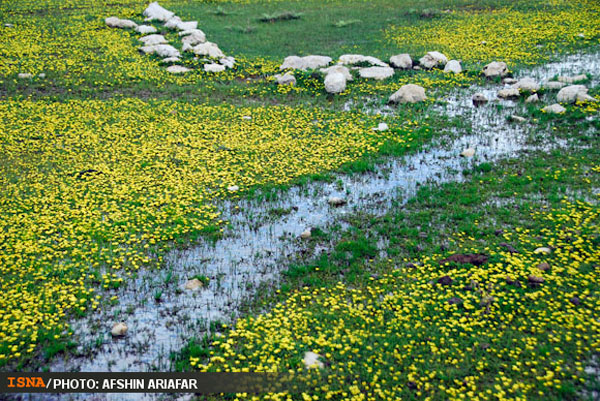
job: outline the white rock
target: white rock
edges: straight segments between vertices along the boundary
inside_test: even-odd
[[[343,92],[346,88],[346,77],[341,73],[333,72],[335,73],[330,73],[326,75],[324,82],[326,92],[333,94],[337,94]]]
[[[328,201],[329,205],[336,207],[345,205],[347,203],[346,200],[340,197],[334,196],[332,196],[328,198]]]
[[[115,337],[118,337],[123,336],[127,333],[128,329],[127,325],[123,322],[119,322],[119,323],[114,324],[111,330],[111,335]]]
[[[154,26],[146,25],[140,25],[135,28],[135,31],[145,35],[146,34],[150,34],[155,33],[158,31],[157,30]]]
[[[515,115],[512,115],[511,118],[512,121],[521,123],[526,121],[527,120],[523,117]]]
[[[566,86],[566,84],[562,82],[554,81],[548,81],[543,84],[543,86],[544,88],[550,90],[557,90],[561,89]]]
[[[540,88],[540,84],[534,80],[535,79],[528,77],[526,77],[521,79],[511,87],[518,89],[522,91],[535,92],[539,90]]]
[[[566,110],[563,106],[557,103],[556,104],[550,105],[542,109],[543,112],[554,114],[561,114],[567,111]]]
[[[180,57],[180,53],[177,49],[170,45],[166,44],[157,44],[159,45],[145,46],[141,47],[140,49],[143,53],[148,54],[156,54],[162,58],[176,57]]]
[[[502,79],[502,83],[510,85],[515,84],[519,81],[515,78],[509,77]]]
[[[42,73],[38,74],[38,77],[41,78],[45,78],[46,76],[46,74],[45,73]]]
[[[540,248],[536,248],[534,251],[535,254],[549,254],[551,253],[551,249],[547,247],[538,247]]]
[[[461,73],[462,72],[462,68],[460,62],[456,60],[451,60],[449,61],[448,61],[444,69],[445,74],[446,73],[451,72],[457,74]]]
[[[395,72],[393,68],[389,67],[382,67],[377,66],[373,67],[361,68],[360,67],[359,72],[360,77],[364,78],[380,80],[386,79],[393,76]]]
[[[482,93],[475,93],[472,97],[473,104],[477,106],[487,103],[488,101],[487,97]]]
[[[558,76],[557,81],[569,84],[577,82],[584,81],[588,79],[588,76],[585,74],[582,74],[574,76],[567,77],[569,76]]]
[[[29,73],[19,73],[18,76],[19,79],[26,79],[33,78],[33,74]]]
[[[241,119],[246,120],[252,120],[252,117],[247,115],[245,115],[241,117],[243,118]]]
[[[508,74],[508,67],[506,63],[504,62],[499,62],[495,61],[487,65],[483,68],[483,72],[486,77],[503,77]]]
[[[285,58],[283,63],[280,67],[281,71],[288,68],[303,70],[311,69],[315,69],[327,66],[332,62],[332,58],[325,56],[311,55],[303,57],[293,56],[289,56]]]
[[[274,76],[277,81],[278,86],[279,85],[292,85],[292,86],[296,84],[296,79],[294,75],[290,72],[288,72],[284,74],[277,74]]]
[[[144,43],[144,45],[149,46],[151,46],[161,44],[168,44],[168,42],[164,36],[159,34],[152,34],[150,35],[144,36],[138,39],[139,41]]]
[[[412,66],[413,62],[409,54],[400,54],[390,57],[390,63],[393,67],[397,68],[406,69],[410,69]]]
[[[189,34],[184,36],[183,36],[181,40],[183,44],[187,44],[191,46],[192,46],[206,42],[206,37],[203,31],[196,29],[192,31],[187,31],[192,33]]]
[[[6,23],[5,22],[4,27],[11,28],[15,27],[14,26],[14,25],[10,23]]]
[[[231,56],[229,56],[227,57],[221,58],[219,61],[220,64],[225,66],[225,67],[230,69],[234,68],[235,64],[235,58]]]
[[[539,102],[539,98],[538,94],[533,94],[526,98],[525,103],[535,103]]]
[[[235,192],[239,190],[240,189],[239,186],[235,185],[232,185],[227,187],[227,190],[231,192]]]
[[[319,358],[322,356],[313,352],[309,351],[310,352],[306,352],[303,358],[303,362],[305,366],[305,368],[309,369],[314,368],[322,369],[324,368],[324,364],[323,363]]]
[[[377,127],[372,128],[373,131],[381,131],[379,132],[387,131],[389,128],[388,124],[387,124],[383,122],[381,123],[379,123]]]
[[[172,12],[167,10],[159,5],[158,2],[153,2],[143,11],[143,15],[148,18],[145,18],[150,21],[152,20],[156,20],[164,22],[172,18],[175,14]]]
[[[106,25],[110,27],[117,28],[129,29],[136,28],[137,24],[133,21],[125,19],[120,19],[116,17],[109,17],[105,19],[105,21]]]
[[[161,60],[160,63],[167,64],[171,63],[175,63],[180,61],[182,60],[178,57],[169,57]]]
[[[427,69],[431,69],[435,67],[444,67],[448,61],[447,57],[442,53],[435,51],[431,51],[433,52],[429,52],[419,60],[420,66]]]
[[[214,63],[209,63],[211,64],[204,64],[204,66],[203,67],[205,72],[216,73],[225,71],[226,67],[223,65],[218,64]]]
[[[175,74],[179,74],[184,73],[191,71],[190,69],[183,66],[177,65],[172,65],[166,68],[167,72]]]
[[[519,89],[511,88],[507,88],[499,91],[498,90],[497,96],[500,98],[506,99],[511,98],[516,98],[520,96],[520,92]]]
[[[186,31],[193,30],[197,29],[198,23],[197,21],[185,21],[177,24],[176,28],[181,31]]]
[[[473,157],[475,154],[475,149],[473,148],[467,148],[461,152],[461,156],[467,158]]]
[[[300,234],[300,238],[305,239],[307,239],[311,237],[311,230],[312,229],[308,228]]]
[[[208,56],[212,58],[216,58],[220,59],[225,57],[225,55],[219,48],[215,43],[209,42],[204,42],[206,43],[199,44],[192,48],[192,51],[197,55]]]
[[[200,288],[203,287],[203,282],[196,278],[189,280],[185,283],[184,288],[184,289],[189,290],[195,290]]]
[[[374,66],[388,67],[389,65],[381,60],[377,58],[370,56],[366,56],[358,54],[345,54],[340,57],[338,63],[346,65],[352,65],[360,63],[368,63]]]
[[[348,68],[343,65],[339,64],[326,68],[324,68],[320,69],[320,71],[326,74],[336,73],[340,73],[343,74],[346,79],[346,81],[352,81],[353,77]]]
[[[424,88],[418,85],[412,84],[408,84],[401,87],[400,89],[390,96],[389,101],[393,103],[415,103],[425,101],[426,97]]]
[[[595,99],[588,95],[588,90],[585,86],[581,85],[571,85],[561,89],[557,95],[557,101],[563,103],[574,103],[578,101],[582,102],[589,101],[595,101]]]

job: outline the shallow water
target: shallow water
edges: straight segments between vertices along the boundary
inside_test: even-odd
[[[375,215],[385,214],[393,203],[411,198],[420,185],[463,180],[462,170],[475,163],[514,157],[527,151],[565,146],[566,142],[548,139],[539,144],[529,144],[528,134],[536,128],[534,124],[510,122],[508,116],[522,112],[523,106],[516,102],[494,100],[499,86],[481,88],[476,86],[456,91],[445,99],[445,103],[433,106],[436,112],[465,119],[471,127],[471,134],[461,136],[444,144],[435,141],[423,151],[398,159],[390,159],[378,166],[378,172],[353,176],[339,175],[334,183],[317,182],[290,189],[271,202],[243,200],[225,201],[220,207],[223,219],[231,223],[222,239],[213,244],[204,240],[187,250],[176,250],[167,255],[165,268],[158,271],[142,271],[124,287],[118,290],[119,304],[94,315],[71,323],[82,357],[54,361],[51,371],[79,370],[84,371],[145,371],[170,369],[169,352],[179,350],[188,340],[209,330],[211,321],[231,322],[236,316],[243,301],[254,294],[260,284],[269,283],[276,285],[280,271],[295,254],[306,247],[298,237],[306,228],[328,227],[336,223],[344,227],[343,216],[357,210],[366,210]],[[523,74],[542,81],[557,75],[573,75],[586,72],[597,73],[600,59],[596,54],[570,56],[559,62],[542,66]],[[98,400],[137,400],[160,398],[156,395],[108,394],[93,396]],[[206,288],[193,291],[184,289],[185,282],[197,274],[211,278]],[[130,327],[127,337],[112,339],[110,333],[113,322],[124,321]],[[474,107],[470,97],[477,92],[483,92],[491,101],[484,106]],[[327,200],[331,196],[342,196],[348,201],[347,205],[337,208],[329,207]],[[476,158],[466,159],[458,156],[468,146],[476,149]],[[267,217],[269,209],[281,208],[290,212],[282,217]],[[554,103],[552,92],[541,100],[546,104]],[[60,399],[91,399],[83,395],[73,395]],[[156,291],[162,291],[161,302],[155,302]],[[23,399],[41,399],[33,396]]]

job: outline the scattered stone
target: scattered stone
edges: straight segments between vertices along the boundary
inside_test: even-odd
[[[14,25],[10,23],[6,23],[5,22],[4,27],[11,28],[15,27],[14,26]]]
[[[562,82],[552,81],[548,81],[543,84],[543,86],[544,88],[550,90],[557,90],[561,89],[566,86],[566,84]]]
[[[45,78],[46,76],[46,74],[45,73],[42,73],[38,74],[38,77],[41,78]]]
[[[346,65],[352,65],[362,63],[368,63],[374,66],[389,67],[389,65],[384,62],[376,57],[360,55],[361,54],[345,54],[339,57],[338,63]]]
[[[475,266],[480,266],[486,263],[488,259],[488,256],[484,254],[454,254],[445,259],[442,260],[438,263],[442,264],[452,262],[462,264],[471,264]]]
[[[506,283],[510,285],[512,285],[518,288],[522,287],[520,282],[509,277],[506,277]]]
[[[33,78],[33,74],[29,73],[19,73],[18,76],[19,79],[28,79]]]
[[[324,82],[326,92],[333,94],[337,94],[343,92],[346,88],[346,77],[341,73],[330,73],[326,75]]]
[[[292,86],[296,84],[296,79],[294,75],[290,72],[288,72],[284,74],[277,74],[274,76],[277,81],[278,86],[279,85],[292,85]]]
[[[143,11],[143,15],[145,16],[148,21],[155,20],[165,22],[172,18],[175,14],[172,12],[167,10],[158,4],[158,2],[153,2]]]
[[[126,19],[120,19],[116,17],[109,17],[105,19],[105,21],[106,25],[110,27],[117,28],[128,29],[132,29],[137,27],[137,24],[133,21]]]
[[[526,119],[523,117],[516,115],[512,115],[511,118],[512,121],[521,123],[526,122]]]
[[[457,297],[453,297],[447,300],[448,304],[453,305],[459,305],[463,303],[463,300],[461,298]]]
[[[159,34],[152,34],[150,35],[141,37],[138,40],[143,43],[147,46],[151,46],[161,44],[167,44],[168,42],[164,36]]]
[[[389,126],[384,122],[380,123],[379,123],[377,127],[372,128],[373,131],[381,131],[379,132],[387,131],[389,128]]]
[[[187,45],[192,46],[206,42],[206,37],[203,31],[202,31],[198,29],[196,29],[189,31],[184,31],[186,32],[190,32],[190,33],[182,37],[182,43]]]
[[[252,120],[252,117],[250,116],[244,115],[246,116],[242,116],[242,119],[247,120]]]
[[[164,23],[164,27],[171,29],[176,29],[180,31],[184,31],[193,30],[197,29],[198,21],[182,21],[180,17],[174,16]]]
[[[403,69],[409,69],[413,66],[413,62],[409,54],[401,54],[390,57],[390,63],[393,67]]]
[[[534,250],[534,254],[549,254],[551,253],[551,249],[547,247],[540,247]]]
[[[504,62],[499,62],[495,61],[487,65],[483,69],[483,73],[486,77],[490,78],[495,77],[505,77],[508,73],[508,65]]]
[[[302,239],[306,239],[310,238],[312,233],[310,228],[308,228],[300,234],[300,238]]]
[[[495,297],[491,296],[484,296],[481,300],[480,302],[480,306],[488,306],[492,304],[492,303],[496,301]]]
[[[542,109],[543,112],[554,114],[561,114],[566,112],[566,109],[562,106],[560,104],[556,103],[556,104],[549,105]]]
[[[240,188],[240,187],[236,185],[232,185],[227,187],[227,190],[231,192],[235,192],[239,190]],[[245,115],[244,117],[246,117]]]
[[[473,148],[468,148],[464,150],[463,150],[460,155],[463,157],[468,158],[473,157],[475,154],[475,149]]]
[[[544,272],[549,270],[550,269],[550,265],[546,262],[543,262],[539,264],[538,263],[537,267],[539,270],[544,271]]]
[[[413,67],[413,70],[419,71],[423,69],[419,66],[417,65]]]
[[[573,297],[569,300],[573,305],[577,306],[580,305],[581,302],[579,297]]]
[[[500,98],[506,99],[513,98],[517,98],[521,95],[519,89],[511,88],[507,88],[499,91],[498,90],[497,96]]]
[[[374,67],[360,68],[359,73],[360,77],[364,78],[380,80],[386,79],[394,75],[394,69],[390,67],[382,67],[376,66]]]
[[[424,68],[429,69],[436,67],[444,67],[448,61],[447,57],[443,54],[434,50],[433,52],[429,52],[419,60],[419,64]]]
[[[136,33],[137,32],[145,35],[148,34],[156,33],[158,31],[157,30],[154,26],[146,25],[140,25],[135,28]]]
[[[567,76],[559,76],[556,81],[562,82],[567,84],[571,84],[577,82],[584,81],[588,79],[588,76],[585,74],[580,74],[578,75],[569,77]]]
[[[301,70],[316,69],[329,65],[332,61],[331,57],[315,55],[311,55],[303,57],[293,56],[289,56],[284,59],[284,61],[280,67],[280,70],[288,69],[288,68]]]
[[[521,91],[534,92],[538,91],[540,88],[540,84],[534,80],[535,79],[528,77],[524,77],[526,78],[523,78],[513,85],[513,88],[520,89]]]
[[[192,48],[193,53],[197,55],[206,56],[219,59],[225,57],[225,55],[219,48],[217,44],[207,41],[207,42],[199,44]]]
[[[596,99],[588,95],[588,90],[585,86],[581,85],[571,85],[563,88],[558,92],[557,97],[557,101],[563,103],[570,103],[592,101],[596,101]]]
[[[220,64],[225,66],[226,68],[233,69],[235,65],[235,58],[231,56],[230,56],[220,59],[219,62]]]
[[[167,72],[175,74],[179,74],[184,73],[191,71],[190,69],[180,65],[172,65],[166,68]],[[169,58],[172,59],[174,58]]]
[[[389,102],[394,103],[414,103],[426,101],[426,97],[424,88],[418,85],[412,84],[408,84],[401,87],[401,88],[389,97]]]
[[[352,81],[353,77],[348,68],[343,65],[339,64],[326,68],[323,68],[319,70],[327,75],[333,73],[339,73],[343,74],[347,82],[348,81]]]
[[[488,102],[488,100],[484,93],[475,93],[472,98],[473,103],[475,106],[479,106],[484,104]]]
[[[519,253],[519,251],[510,244],[503,242],[504,243],[500,243],[499,246],[505,248],[508,252],[512,254],[513,253]]]
[[[533,275],[529,275],[528,278],[528,282],[535,285],[540,284],[545,282],[545,280],[544,278]]]
[[[203,282],[196,278],[189,280],[185,283],[184,288],[187,290],[195,290],[199,288],[203,287]]]
[[[510,85],[516,84],[519,81],[516,79],[511,77],[507,77],[502,80],[502,83]]]
[[[163,59],[159,62],[165,64],[175,63],[181,61],[179,57],[170,57]]]
[[[447,73],[451,72],[457,74],[461,73],[462,72],[462,68],[460,62],[456,60],[449,60],[444,69],[444,72]]]
[[[303,358],[303,362],[305,366],[305,368],[309,369],[314,368],[322,369],[324,368],[324,364],[323,363],[319,358],[321,358],[321,355],[315,353],[310,351],[309,351],[307,352],[306,352]]]
[[[128,330],[128,328],[126,324],[122,322],[121,322],[114,324],[111,330],[111,335],[115,337],[118,337],[125,336]]]
[[[160,44],[156,45],[143,46],[139,49],[146,54],[156,54],[162,58],[176,57],[180,57],[180,53],[177,49],[170,45],[166,44]]]
[[[533,94],[526,98],[525,103],[535,103],[539,102],[539,98],[538,94]]]
[[[450,277],[446,275],[446,276],[441,277],[437,280],[437,284],[438,283],[442,285],[446,285],[447,286],[452,284],[453,282],[453,281]]]
[[[337,207],[345,205],[347,202],[346,200],[340,197],[332,196],[328,199],[328,200],[329,205],[332,206]]]

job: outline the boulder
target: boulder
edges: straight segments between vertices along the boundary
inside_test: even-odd
[[[353,77],[348,68],[343,65],[339,64],[326,68],[323,68],[319,70],[327,75],[333,73],[341,73],[346,79],[346,81],[352,81]]]
[[[231,56],[229,56],[227,57],[221,58],[219,61],[220,64],[225,66],[225,67],[230,69],[234,68],[235,64],[235,58]]]
[[[570,84],[577,82],[584,81],[588,79],[588,76],[585,74],[578,74],[580,75],[570,76],[571,77],[565,76],[558,76],[557,81],[565,83]]]
[[[289,56],[285,58],[283,63],[280,67],[280,70],[289,69],[287,68],[303,70],[314,69],[325,67],[331,63],[332,59],[326,56],[312,55],[303,57],[293,56]]]
[[[193,54],[204,56],[208,56],[212,58],[224,58],[225,55],[219,48],[215,43],[210,42],[206,42],[197,45],[191,49],[195,53]]]
[[[328,202],[330,206],[332,206],[336,207],[345,205],[348,202],[343,198],[335,196],[332,196],[328,198]]]
[[[399,54],[394,56],[390,57],[390,63],[393,67],[403,69],[408,69],[412,68],[413,62],[409,54]]]
[[[160,63],[167,64],[179,62],[182,60],[178,57],[169,57],[161,60]]]
[[[181,31],[183,31],[196,30],[198,25],[198,21],[185,21],[177,23],[176,28],[177,29]]]
[[[551,253],[551,249],[547,247],[539,247],[534,250],[534,254],[549,254]]]
[[[362,63],[366,63],[370,64],[374,66],[388,67],[389,65],[377,58],[370,56],[366,56],[358,54],[345,54],[340,57],[338,63],[346,65],[352,65]]]
[[[191,71],[190,69],[183,66],[177,65],[172,65],[166,68],[167,72],[175,74],[179,74],[184,73]]]
[[[490,63],[483,68],[483,74],[487,77],[491,78],[492,77],[505,77],[508,73],[508,65],[504,62],[499,62],[495,61],[495,62]]]
[[[588,90],[585,86],[581,85],[571,85],[561,89],[557,95],[557,101],[563,103],[570,103],[592,101],[596,101],[596,99],[588,95]]]
[[[187,44],[191,46],[193,46],[206,42],[206,37],[203,31],[197,29],[193,29],[195,30],[185,31],[190,33],[184,36],[183,36],[181,40],[183,44]]]
[[[346,77],[341,73],[337,72],[333,72],[326,75],[324,82],[325,90],[329,93],[333,94],[337,94],[343,92],[346,88]]]
[[[550,90],[559,90],[566,86],[566,84],[562,82],[554,81],[548,81],[543,84],[543,86],[544,88]]]
[[[189,290],[196,290],[203,287],[203,282],[196,278],[189,280],[185,283],[184,288],[184,289]]]
[[[119,323],[114,324],[111,330],[111,335],[115,337],[121,337],[127,334],[128,329],[127,325],[123,322],[119,322]]]
[[[308,228],[300,234],[300,238],[303,239],[307,239],[311,237],[311,230],[312,229]]]
[[[148,34],[156,33],[158,31],[157,30],[154,26],[146,25],[140,25],[135,28],[136,33],[137,32],[145,35]]]
[[[521,95],[519,89],[511,88],[507,88],[499,91],[498,90],[497,96],[500,98],[506,99],[513,98],[517,98]]]
[[[472,97],[472,101],[475,106],[479,106],[484,104],[488,102],[488,100],[484,93],[475,93]]]
[[[160,44],[156,45],[143,46],[139,49],[146,54],[156,54],[162,58],[176,57],[180,57],[180,53],[177,49],[170,45],[166,44]]]
[[[211,64],[205,64],[204,67],[204,71],[207,72],[216,73],[225,71],[226,67],[223,65],[218,64],[214,63],[209,63]]]
[[[109,17],[105,19],[105,21],[106,25],[110,27],[116,28],[131,29],[136,28],[138,25],[133,21],[126,19],[120,19],[116,17]]]
[[[502,83],[510,85],[516,84],[519,81],[516,79],[511,77],[507,77],[502,80]]]
[[[423,68],[430,69],[437,67],[444,67],[448,61],[447,57],[443,54],[434,50],[433,52],[429,52],[419,60],[419,63]]]
[[[456,60],[449,60],[444,69],[444,72],[447,73],[451,72],[457,74],[461,73],[462,72],[462,68],[460,62]]]
[[[152,34],[150,35],[144,36],[138,39],[139,41],[143,43],[147,46],[151,46],[161,44],[168,44],[168,42],[164,36],[159,34]]]
[[[237,185],[230,185],[232,186],[228,186],[227,189],[230,192],[235,192],[239,190],[241,188]]]
[[[33,74],[29,73],[19,73],[18,76],[19,79],[29,79],[33,78]]]
[[[387,124],[384,122],[380,123],[379,123],[377,127],[372,128],[373,131],[381,131],[379,132],[387,131],[389,128],[388,124]]]
[[[464,150],[463,150],[460,155],[463,157],[468,158],[473,157],[475,154],[475,149],[473,148],[468,148]]]
[[[158,4],[158,2],[153,2],[143,11],[143,15],[145,16],[148,21],[156,20],[160,21],[165,22],[172,18],[175,14],[172,12],[167,10]]]
[[[359,73],[360,77],[372,79],[381,80],[394,76],[394,69],[390,67],[382,67],[376,66],[374,67],[360,68]]]
[[[552,114],[561,114],[567,111],[566,110],[563,106],[557,103],[552,105],[547,106],[541,110],[544,112]]]
[[[305,366],[305,368],[309,369],[316,368],[321,369],[325,368],[323,362],[319,359],[322,356],[313,352],[309,351],[310,352],[306,352],[303,358],[303,362]]]
[[[284,74],[277,74],[273,77],[277,80],[277,85],[290,85],[294,86],[296,83],[296,79],[294,75],[290,72],[288,72]]]
[[[526,121],[527,120],[523,117],[516,115],[512,115],[511,118],[512,121],[522,123]]]
[[[526,77],[521,79],[516,83],[512,86],[513,88],[528,92],[535,92],[539,90],[540,88],[540,84],[534,80],[535,79],[528,77]]]
[[[538,94],[533,94],[526,98],[525,103],[535,103],[539,102],[539,98]]]
[[[408,84],[401,87],[401,88],[389,97],[389,102],[394,103],[415,103],[425,101],[426,97],[424,88],[418,85],[412,84]]]

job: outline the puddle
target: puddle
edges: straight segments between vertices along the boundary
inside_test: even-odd
[[[213,321],[230,322],[235,319],[243,300],[254,293],[260,284],[271,282],[276,285],[280,270],[304,247],[298,235],[308,228],[330,226],[335,223],[343,226],[343,216],[357,210],[366,210],[377,216],[388,211],[393,202],[412,197],[420,185],[463,180],[462,171],[473,163],[492,162],[534,150],[566,146],[566,142],[552,139],[540,145],[527,143],[528,131],[536,128],[533,124],[509,122],[508,116],[518,113],[523,106],[510,101],[493,101],[479,108],[472,106],[471,95],[482,91],[492,100],[499,88],[472,87],[460,90],[445,99],[447,103],[433,108],[450,116],[464,118],[471,127],[471,134],[455,139],[444,145],[439,142],[433,143],[425,150],[399,159],[391,159],[379,166],[376,173],[351,176],[340,175],[334,183],[314,183],[291,189],[272,202],[241,200],[226,202],[222,205],[222,219],[231,222],[224,238],[214,243],[202,242],[190,249],[171,252],[166,258],[166,267],[158,271],[144,271],[118,292],[119,304],[93,316],[72,323],[75,341],[80,344],[78,351],[89,356],[54,361],[50,371],[139,371],[166,370],[170,369],[169,352],[178,350],[194,336],[201,337]],[[564,61],[540,67],[526,74],[541,80],[563,73],[570,75],[588,72],[596,73],[600,59],[595,55],[568,56]],[[94,395],[94,400],[135,400],[158,399],[165,396],[134,394]],[[195,291],[184,290],[185,281],[198,274],[211,279],[206,287]],[[128,335],[121,339],[111,339],[110,332],[112,323],[123,320],[129,327]],[[330,207],[327,201],[330,196],[342,196],[348,201],[347,205],[337,208]],[[471,159],[460,158],[459,154],[467,147],[476,148],[476,156]],[[93,399],[88,395],[63,395],[60,399]],[[265,217],[274,208],[281,211],[280,217]],[[40,396],[30,395],[22,399],[38,400]],[[162,291],[157,302],[158,291]]]

